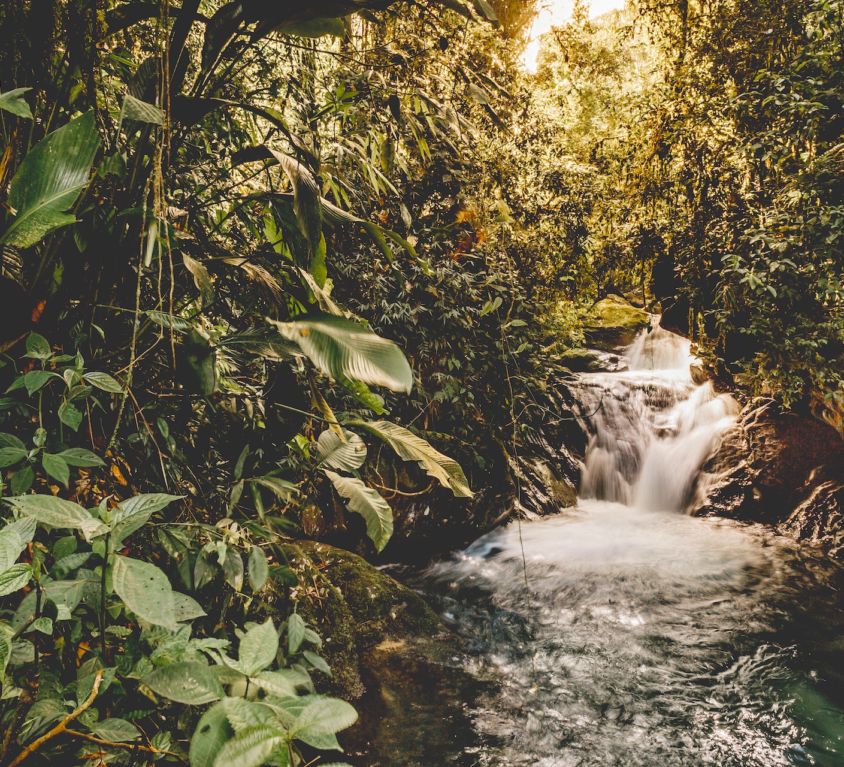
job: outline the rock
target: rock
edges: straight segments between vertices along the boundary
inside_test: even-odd
[[[300,585],[294,588],[290,598],[297,600],[298,611],[326,639],[322,652],[332,670],[331,692],[353,699],[359,698],[365,691],[363,680],[367,675],[366,661],[372,649],[385,643],[434,639],[443,628],[438,617],[421,596],[353,553],[324,544],[307,541],[283,544],[280,548],[284,560],[296,574]]]
[[[701,385],[710,380],[710,376],[709,372],[703,363],[699,360],[695,360],[690,365],[690,375],[694,384]]]
[[[646,312],[633,306],[620,296],[610,295],[594,305],[586,319],[584,331],[586,340],[589,345],[605,351],[611,351],[631,344],[640,331],[650,326],[651,322],[650,315]]]
[[[844,495],[844,442],[832,428],[814,418],[791,412],[781,412],[773,402],[757,402],[745,409],[736,427],[727,434],[721,445],[705,466],[699,482],[699,496],[693,510],[696,514],[725,516],[771,524],[800,539],[809,539],[823,544],[829,549],[842,553],[841,538],[844,533],[844,517],[841,512]]]
[[[560,358],[561,363],[573,372],[616,372],[626,369],[627,365],[623,357],[615,354],[594,349],[576,348],[565,351]]]

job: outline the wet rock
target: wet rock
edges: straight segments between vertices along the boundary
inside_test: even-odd
[[[586,320],[584,331],[587,344],[607,352],[631,344],[640,331],[650,326],[650,314],[633,306],[619,295],[610,295],[593,306]]]
[[[434,639],[443,628],[438,617],[421,596],[353,553],[324,544],[306,541],[281,545],[281,556],[298,577],[299,584],[289,596],[297,601],[299,613],[326,639],[322,652],[331,667],[333,675],[329,687],[333,692],[355,700],[365,693],[366,687],[363,680],[371,673],[366,664],[372,649],[385,643]]]
[[[709,372],[705,366],[701,361],[697,360],[690,364],[690,375],[694,384],[701,385],[710,380],[710,376]]]
[[[587,372],[617,372],[627,369],[627,364],[623,357],[619,355],[595,349],[577,348],[565,351],[561,357],[561,363],[574,373]]]
[[[699,482],[699,498],[694,507],[694,514],[715,515],[762,522],[776,526],[800,539],[807,539],[822,543],[840,554],[844,520],[841,512],[844,495],[844,442],[832,428],[814,418],[790,412],[781,412],[774,403],[757,401],[745,409],[736,427],[729,432],[716,452],[706,464]]]

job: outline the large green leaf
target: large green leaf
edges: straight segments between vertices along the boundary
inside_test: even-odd
[[[172,587],[165,573],[153,564],[122,556],[115,556],[112,579],[114,590],[130,610],[139,617],[151,624],[173,628],[177,625],[176,612]]]
[[[180,499],[184,496],[179,496],[159,493],[141,494],[122,501],[113,512],[111,525],[112,533],[112,544],[117,548],[130,535],[145,524],[153,513],[160,511],[172,502]]]
[[[5,596],[21,589],[28,583],[32,576],[31,566],[27,564],[21,563],[12,566],[0,574],[0,597]]]
[[[26,87],[13,89],[4,93],[0,93],[0,109],[21,117],[32,119],[32,114],[29,105],[23,97],[23,94],[33,89]]]
[[[455,496],[472,498],[473,494],[462,469],[457,462],[438,451],[425,440],[399,425],[384,421],[365,422],[354,420],[354,424],[368,431],[389,444],[403,460],[416,462],[433,478],[452,491]]]
[[[306,705],[295,721],[291,729],[295,737],[306,741],[310,737],[324,735],[333,735],[340,731],[349,727],[357,721],[357,711],[348,703],[339,699],[326,697],[314,700]]]
[[[143,683],[157,694],[174,701],[190,705],[201,705],[223,698],[224,691],[215,671],[206,664],[197,662],[180,662],[158,668],[143,678]]]
[[[286,733],[279,728],[268,725],[258,725],[243,730],[228,741],[219,752],[214,763],[214,767],[260,767],[265,764],[271,755],[286,743]]]
[[[321,465],[328,468],[345,471],[354,471],[360,468],[366,460],[367,452],[366,446],[360,436],[345,430],[342,438],[338,432],[328,428],[319,435],[317,443],[317,451],[319,459]]]
[[[240,642],[238,664],[239,670],[247,676],[251,676],[263,670],[273,663],[278,652],[279,642],[278,634],[273,624],[272,619],[268,618],[263,624],[257,624],[253,626],[245,633]]]
[[[315,254],[320,244],[322,229],[322,211],[319,186],[310,170],[300,161],[281,152],[270,150],[271,154],[278,162],[292,184],[294,196],[294,208],[299,225],[308,242],[311,256]],[[320,284],[324,284],[324,279],[318,280]]]
[[[221,703],[217,703],[205,712],[199,721],[191,739],[189,756],[191,767],[207,767],[214,764],[217,754],[234,733],[228,722],[225,711]]]
[[[360,479],[346,477],[330,471],[325,471],[326,476],[330,479],[338,493],[347,500],[347,506],[350,510],[358,513],[364,518],[367,528],[367,533],[379,552],[383,550],[393,533],[393,513],[387,501],[374,490],[368,487]]]
[[[341,317],[318,313],[314,313],[291,322],[271,321],[284,339],[295,344],[324,373],[336,379],[349,378],[398,391],[410,393],[413,383],[412,371],[403,353],[396,344],[375,334],[364,326]]]
[[[79,529],[87,541],[95,537],[108,532],[108,528],[79,505],[50,495],[24,495],[11,497],[6,500],[23,514],[35,518],[37,522],[59,529]]]
[[[0,572],[8,569],[15,563],[33,537],[36,529],[36,520],[31,517],[26,517],[6,525],[0,532]]]
[[[53,230],[75,222],[75,216],[68,212],[87,184],[92,164],[100,143],[92,111],[88,112],[50,134],[36,145],[25,157],[12,180],[9,191],[9,204],[17,214],[2,238],[3,243],[23,248],[32,246]]]

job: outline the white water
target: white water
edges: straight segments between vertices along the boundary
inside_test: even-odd
[[[777,765],[844,764],[805,756],[806,730],[796,717],[791,688],[806,684],[806,669],[795,670],[796,651],[779,638],[794,595],[790,579],[803,579],[786,561],[777,541],[760,530],[686,515],[699,470],[737,414],[736,402],[690,380],[688,341],[658,328],[641,336],[627,351],[628,371],[582,374],[578,386],[584,422],[590,433],[578,506],[564,515],[508,527],[485,536],[456,557],[431,569],[432,579],[446,586],[445,615],[477,650],[475,672],[500,679],[501,692],[476,711],[477,728],[493,745],[473,752],[471,764],[545,767],[639,765],[643,767],[773,767]],[[832,708],[836,728],[844,723],[840,710]]]

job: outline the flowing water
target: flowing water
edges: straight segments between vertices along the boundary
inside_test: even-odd
[[[499,529],[426,573],[426,587],[439,601],[444,617],[465,640],[466,653],[458,662],[473,677],[492,684],[463,707],[472,738],[462,729],[417,760],[400,740],[425,738],[436,717],[449,717],[446,703],[418,708],[413,728],[398,734],[390,754],[382,753],[373,763],[405,767],[453,765],[555,767],[637,765],[644,767],[774,767],[780,765],[844,765],[844,616],[838,590],[844,582],[839,571],[805,547],[799,549],[760,527],[688,516],[698,470],[738,412],[734,401],[690,380],[688,342],[657,328],[643,335],[627,352],[627,372],[582,374],[577,385],[590,435],[579,504],[567,514]]]

